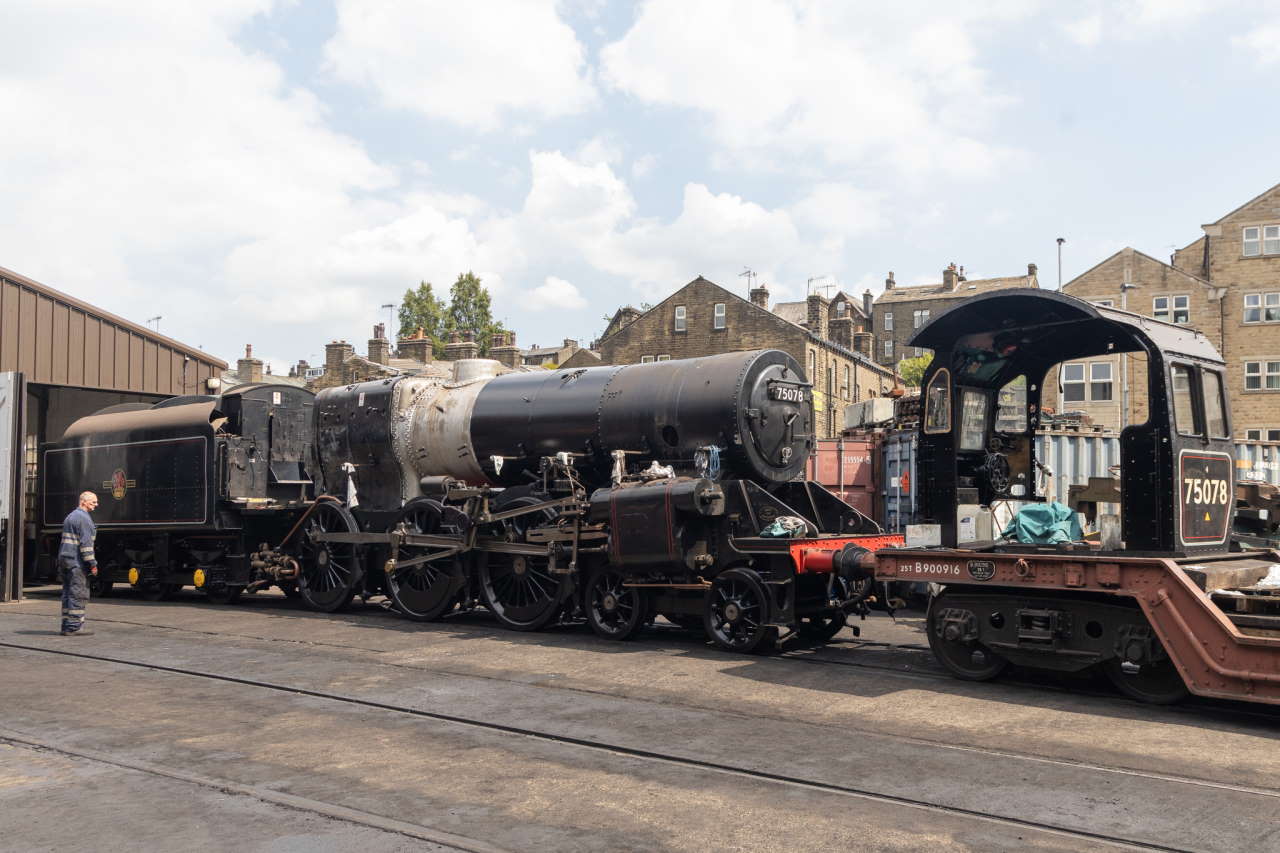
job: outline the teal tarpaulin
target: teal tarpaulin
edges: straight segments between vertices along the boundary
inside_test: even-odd
[[[1083,532],[1076,512],[1063,504],[1055,501],[1048,503],[1033,503],[1023,506],[1009,523],[1002,533],[1002,537],[1027,544],[1053,544],[1083,540]]]

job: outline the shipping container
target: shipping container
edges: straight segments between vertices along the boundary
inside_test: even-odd
[[[887,531],[904,532],[907,525],[917,523],[916,487],[918,480],[916,473],[916,429],[888,431],[882,434],[878,452],[877,519]]]
[[[1235,444],[1237,463],[1236,476],[1238,480],[1256,480],[1280,486],[1280,442],[1242,441]]]
[[[820,439],[815,442],[815,448],[807,466],[806,477],[825,487],[867,516],[875,518],[875,457],[876,437]]]

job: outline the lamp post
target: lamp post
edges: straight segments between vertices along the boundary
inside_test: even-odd
[[[1061,237],[1056,238],[1057,246],[1058,274],[1058,290],[1060,291],[1062,287],[1062,247],[1065,242],[1065,238]]]

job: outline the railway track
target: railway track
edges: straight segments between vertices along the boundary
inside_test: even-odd
[[[636,747],[621,742],[573,736],[524,725],[518,725],[284,683],[132,659],[128,657],[26,643],[0,642],[0,648],[169,674],[207,682],[217,682],[435,722],[484,732],[513,735],[567,748],[605,753],[691,770],[704,771],[786,788],[831,794],[932,813],[961,817],[1117,849],[1168,851],[1189,851],[1198,849],[1045,821],[1011,816],[999,812],[935,802],[927,799],[886,793],[852,784],[832,782],[810,776],[765,770],[685,755],[672,751]],[[1077,764],[1078,767],[1164,783],[1212,788],[1280,800],[1280,791],[1222,784],[1164,774]],[[95,760],[106,760],[138,770],[173,776],[172,771],[117,760],[103,755],[66,750],[31,737],[0,730],[0,739],[60,750]],[[409,830],[407,823],[398,828],[379,818],[369,820],[349,810],[338,817],[393,831]],[[419,838],[469,849],[480,849],[461,837],[417,834]],[[1063,762],[975,747],[957,747],[966,751],[1037,761],[1050,764]],[[225,787],[228,783],[184,773],[182,778],[197,784]],[[328,814],[323,804],[280,803]],[[260,797],[263,793],[241,786],[236,792]]]
[[[825,644],[785,648],[770,655],[768,659],[787,660],[806,666],[823,666],[872,671],[910,680],[957,684],[955,677],[934,664],[931,650],[926,644],[894,643],[838,638]],[[1080,675],[1074,677],[1024,671],[1015,669],[998,678],[998,684],[1030,691],[1048,691],[1118,703],[1124,707],[1147,707],[1142,703],[1121,694],[1108,684]],[[1223,700],[1192,696],[1179,705],[1162,706],[1161,713],[1195,716],[1201,720],[1210,715],[1217,720],[1280,721],[1280,706],[1249,705]],[[102,618],[95,614],[94,621],[99,622],[239,638],[267,642],[301,643],[381,654],[387,650],[319,640],[299,640],[240,633],[198,631],[190,628],[131,620]],[[851,647],[889,653],[916,652],[929,656],[924,666],[833,658],[820,652],[827,647]],[[628,645],[643,644],[659,637],[666,639],[688,638],[689,645],[700,648],[706,644],[695,633],[671,624],[658,623]],[[478,610],[455,614],[435,624],[447,625],[453,630],[475,626],[477,633],[486,632],[494,623]],[[345,615],[362,617],[403,619],[388,602],[372,602]],[[281,599],[278,604],[292,612],[311,613]],[[407,665],[445,675],[464,673]],[[583,626],[583,635],[601,643],[611,642],[596,638]],[[430,631],[430,624],[419,624],[419,630]],[[389,666],[407,666],[403,664],[384,663]],[[537,633],[521,636],[536,638]],[[16,615],[33,615],[16,611]]]

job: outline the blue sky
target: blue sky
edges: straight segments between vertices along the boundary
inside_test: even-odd
[[[755,269],[779,299],[802,299],[808,278],[824,276],[850,290],[879,289],[889,269],[902,284],[936,281],[947,262],[963,264],[971,277],[1015,275],[1035,261],[1047,286],[1056,282],[1056,237],[1063,236],[1065,280],[1128,244],[1162,259],[1217,218],[1279,180],[1280,2],[883,3],[654,0],[647,2],[500,0],[464,4],[419,0],[230,0],[208,3],[6,0],[0,36],[0,165],[0,264],[137,321],[161,314],[160,331],[233,361],[248,342],[280,371],[297,358],[319,359],[326,341],[343,337],[361,350],[387,304],[424,278],[443,291],[460,271],[475,270],[494,292],[495,311],[527,346],[595,336],[618,305],[657,300],[699,273],[745,294],[744,267]]]

